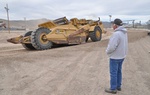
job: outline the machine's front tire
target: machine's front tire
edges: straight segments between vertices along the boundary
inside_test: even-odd
[[[31,42],[34,48],[36,48],[38,50],[43,50],[48,49],[52,47],[52,42],[47,40],[46,37],[46,35],[50,33],[51,31],[49,29],[45,28],[41,28],[37,29],[37,30],[32,32],[31,37]]]
[[[95,27],[94,31],[89,33],[89,35],[91,39],[93,42],[100,41],[102,37],[102,31],[100,27],[99,26],[95,26]]]
[[[35,50],[35,48],[31,45],[33,44],[28,44],[22,43],[22,45],[25,49],[30,50]],[[25,32],[24,37],[29,36],[31,36],[31,33],[34,31],[30,31],[26,33]]]
[[[87,36],[85,42],[88,42],[89,36]]]

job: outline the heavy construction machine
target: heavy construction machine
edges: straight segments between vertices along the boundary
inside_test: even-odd
[[[53,45],[58,44],[70,44],[68,45],[75,44],[81,44],[87,42],[89,38],[94,42],[96,41],[100,41],[102,37],[102,33],[106,32],[104,31],[102,21],[101,23],[100,18],[96,21],[90,20],[73,18],[69,20],[65,17],[63,17],[55,20],[46,22],[38,25],[38,29],[34,30],[36,31],[31,31],[27,32],[23,35],[16,37],[8,39],[7,41],[16,44],[22,44],[25,49],[34,50],[41,50],[50,49]]]

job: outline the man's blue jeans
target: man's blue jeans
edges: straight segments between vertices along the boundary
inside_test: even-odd
[[[109,63],[110,67],[110,89],[112,90],[116,90],[117,88],[121,88],[122,78],[122,64],[124,60],[125,59],[111,59],[110,57],[110,65]]]

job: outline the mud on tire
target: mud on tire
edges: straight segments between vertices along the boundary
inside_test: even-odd
[[[45,35],[49,34],[51,31],[49,29],[45,28],[41,28],[37,29],[37,30],[32,32],[31,37],[31,42],[34,48],[36,48],[38,50],[43,50],[48,49],[52,47],[52,42],[48,41],[49,40],[44,39]]]

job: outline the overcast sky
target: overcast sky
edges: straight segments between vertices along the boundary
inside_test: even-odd
[[[69,19],[72,18],[76,17],[78,18],[95,19],[95,20],[99,17],[101,17],[101,20],[104,21],[108,21],[110,20],[109,15],[112,15],[111,21],[112,20],[116,19],[114,18],[119,18],[123,20],[135,20],[138,22],[140,21],[145,22],[149,20],[150,20],[150,0],[0,0],[0,18],[7,19],[6,10],[3,8],[6,7],[6,3],[8,4],[9,10],[10,19],[13,20],[23,20],[25,16],[27,20],[28,19],[42,19],[40,18],[54,19],[59,18],[65,16]]]

